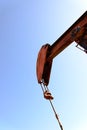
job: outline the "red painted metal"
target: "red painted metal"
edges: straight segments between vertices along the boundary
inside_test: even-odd
[[[61,53],[59,52],[61,52],[73,42],[74,42],[77,37],[78,39],[79,33],[78,31],[77,36],[76,34],[74,38],[72,38],[72,34],[73,30],[74,30],[78,27],[80,27],[82,31],[82,28],[86,26],[87,24],[87,11],[72,25],[61,37],[60,37],[52,44],[50,48],[50,52],[47,58],[48,61],[54,58],[59,54]]]
[[[49,44],[43,45],[40,50],[38,54],[37,63],[36,70],[38,83],[41,83],[43,79],[43,83],[47,86],[49,82],[50,75],[52,63],[52,60],[48,61],[47,60],[47,55],[49,51],[48,51],[50,47],[50,45]]]
[[[71,27],[58,39],[51,45],[47,44],[43,46],[42,47],[39,52],[37,60],[37,75],[38,83],[40,83],[42,82],[43,79],[46,86],[48,85],[51,71],[52,63],[53,58],[54,58],[68,46],[73,42],[75,41],[76,42],[87,51],[87,10]]]

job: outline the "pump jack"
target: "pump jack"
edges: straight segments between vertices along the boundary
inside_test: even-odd
[[[53,98],[50,92],[49,91],[48,87],[47,87],[49,83],[50,76],[52,65],[53,58],[54,58],[60,53],[67,47],[72,43],[75,42],[78,44],[75,46],[86,53],[87,53],[87,11],[70,27],[62,36],[60,36],[52,45],[48,44],[48,43],[42,46],[38,54],[37,62],[36,67],[36,71],[38,83],[41,84],[41,87],[43,91],[44,97],[45,98],[49,100],[50,100],[50,102],[54,111],[56,117],[59,123],[61,130],[63,130],[63,128],[56,113],[51,101]]]
[[[76,47],[80,48],[82,50],[87,53],[87,11],[70,27],[61,37],[59,37],[51,46],[50,44],[46,44],[42,46],[38,54],[37,63],[36,67],[37,77],[38,83],[41,83],[43,81],[46,86],[50,83],[49,82],[50,75],[52,64],[53,58],[54,58],[60,53],[73,42],[75,41],[77,43]]]

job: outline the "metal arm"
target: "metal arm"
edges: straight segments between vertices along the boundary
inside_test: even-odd
[[[57,39],[50,47],[49,54],[47,58],[47,61],[49,61],[55,57],[61,52],[74,41],[75,41],[75,38],[78,37],[79,37],[80,33],[83,34],[83,31],[82,33],[83,29],[82,31],[83,28],[86,24],[87,26],[87,11],[72,25],[59,39]],[[77,34],[73,39],[72,32],[73,34],[73,30],[74,30],[78,27],[82,28],[81,29],[81,31],[77,32]]]
[[[39,52],[37,60],[37,75],[38,83],[39,83],[43,82],[41,81],[44,80],[44,84],[47,86],[49,83],[50,74],[51,70],[52,62],[53,58],[54,58],[68,46],[73,42],[75,41],[76,42],[87,51],[87,10],[71,27],[58,39],[51,45],[47,44],[43,46],[42,47]]]

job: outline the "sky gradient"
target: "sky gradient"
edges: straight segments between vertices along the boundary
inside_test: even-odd
[[[38,0],[37,1],[31,0],[33,1],[27,0],[0,0],[0,130],[55,130],[60,129],[56,120],[53,112],[48,101],[46,101],[43,97],[41,89],[37,82],[36,71],[36,63],[38,52],[42,45],[46,43],[53,44],[73,23],[86,11],[87,7],[87,0],[69,0],[63,1],[53,0],[55,1],[50,0],[46,0],[42,1]],[[83,52],[79,50],[75,47],[76,43],[74,42],[62,52],[54,59],[52,69],[49,86],[51,92],[54,97],[53,103],[56,109],[65,130],[87,130],[87,74],[87,55]]]

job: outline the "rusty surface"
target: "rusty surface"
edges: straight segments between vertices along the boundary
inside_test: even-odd
[[[84,48],[85,51],[87,51],[87,23],[80,31],[78,36],[75,40],[75,42],[77,42],[80,46]]]
[[[37,63],[36,67],[36,71],[38,83],[39,83],[43,82],[41,81],[44,80],[44,84],[47,86],[49,82],[50,75],[52,63],[52,60],[48,62],[47,63],[47,58],[48,50],[50,46],[49,44],[45,44],[47,45],[43,45],[40,50],[38,54]]]
[[[49,83],[49,81],[51,70],[53,58],[54,58],[68,46],[73,42],[75,41],[76,42],[82,47],[86,50],[87,50],[87,10],[71,27],[58,39],[50,46],[51,45],[47,44],[41,47],[40,52],[39,50],[37,61],[36,71],[37,75],[38,83],[39,83],[43,82],[41,81],[44,80],[44,84],[47,86]]]
[[[50,48],[50,52],[47,59],[49,61],[55,57],[61,52],[74,41],[76,40],[74,39],[73,39],[71,35],[74,29],[78,27],[83,28],[83,25],[84,27],[87,23],[87,11],[72,25],[60,38],[59,38],[52,44]]]

